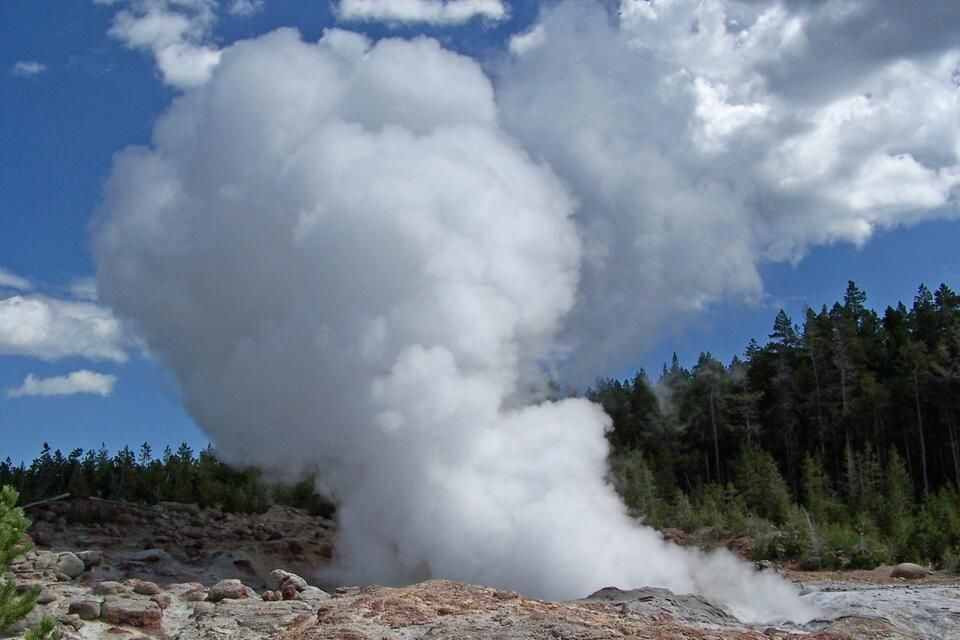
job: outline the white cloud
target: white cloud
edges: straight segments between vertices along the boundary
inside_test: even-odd
[[[120,10],[114,17],[109,33],[113,37],[125,43],[128,48],[151,52],[165,83],[176,88],[192,87],[204,83],[220,59],[221,51],[207,42],[216,16],[217,0],[96,0],[102,4],[126,4],[127,8]]]
[[[117,379],[115,375],[103,374],[88,370],[79,370],[63,376],[44,378],[37,378],[32,374],[28,374],[21,386],[7,390],[5,395],[9,398],[28,396],[66,396],[80,394],[92,394],[106,397],[111,395]]]
[[[95,278],[91,277],[75,279],[70,285],[70,292],[72,297],[77,300],[97,302],[98,296]]]
[[[876,230],[933,218],[960,217],[960,94],[957,90],[960,49],[952,26],[960,22],[960,3],[901,3],[890,0],[856,2],[856,11],[836,11],[852,3],[760,0],[622,0],[618,20],[611,20],[597,2],[567,1],[546,7],[531,34],[542,28],[548,37],[498,68],[497,101],[504,125],[534,157],[544,157],[582,204],[577,214],[587,252],[578,300],[562,342],[572,351],[567,372],[585,382],[598,371],[621,369],[665,324],[722,297],[758,298],[764,289],[758,266],[766,260],[799,260],[811,246],[839,241],[865,243]]]
[[[19,355],[51,360],[72,356],[121,362],[127,359],[125,348],[127,340],[121,324],[108,309],[90,302],[57,299],[37,294],[33,295],[16,295],[0,300],[0,355]]]
[[[19,291],[29,291],[32,289],[32,285],[28,280],[0,267],[0,289],[11,289]]]
[[[25,77],[35,76],[43,73],[46,69],[46,65],[38,61],[17,61],[10,70],[15,75]]]
[[[246,16],[251,16],[261,11],[264,6],[264,0],[233,0],[229,9],[229,13],[233,15]]]
[[[502,0],[341,0],[337,11],[339,19],[347,21],[381,21],[391,23],[408,23],[419,22],[440,25],[460,24],[476,17],[496,21],[507,17],[507,9]]]
[[[509,39],[508,47],[511,53],[520,56],[534,49],[545,41],[546,37],[546,32],[542,24],[537,24],[527,31],[513,36]]]

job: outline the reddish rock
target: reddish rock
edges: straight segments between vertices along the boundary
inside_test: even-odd
[[[136,584],[133,589],[135,593],[143,595],[152,596],[160,593],[161,589],[156,583],[148,581],[143,581]]]
[[[68,608],[68,613],[78,615],[80,619],[87,620],[98,620],[101,614],[101,606],[100,602],[93,600],[76,600],[71,602]]]
[[[235,579],[223,580],[212,587],[208,593],[207,600],[213,602],[218,602],[225,599],[243,599],[249,597],[249,588],[242,584],[241,580]]]
[[[166,610],[170,605],[172,601],[172,595],[165,593],[158,593],[150,597],[150,600],[156,603],[161,609]]]
[[[102,605],[101,616],[105,622],[117,625],[125,625],[139,627],[156,627],[160,625],[162,618],[162,611],[156,602],[144,599],[129,599],[113,597],[107,597]]]
[[[298,591],[293,585],[289,585],[282,588],[281,594],[283,600],[295,600],[298,596]]]

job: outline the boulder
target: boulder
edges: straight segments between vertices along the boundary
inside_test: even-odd
[[[34,566],[37,571],[44,571],[55,566],[58,561],[58,555],[47,551],[39,551],[34,561]]]
[[[115,595],[122,587],[121,583],[114,581],[104,581],[95,585],[92,590],[93,594],[98,595]]]
[[[77,552],[76,556],[84,563],[85,568],[88,570],[94,567],[101,565],[103,560],[103,555],[100,551],[90,550]]]
[[[225,599],[243,599],[251,596],[251,590],[247,587],[238,579],[227,579],[219,582],[211,587],[207,596],[207,600],[211,602],[218,602]]]
[[[85,571],[85,564],[76,554],[69,552],[60,553],[57,559],[56,566],[57,571],[72,579],[77,577]]]
[[[719,607],[698,595],[686,594],[675,594],[667,589],[650,587],[631,590],[624,590],[614,587],[606,587],[592,594],[582,602],[597,602],[619,605],[621,613],[631,613],[649,617],[666,612],[682,620],[700,624],[723,626],[739,624],[739,620]]]
[[[78,631],[84,627],[84,623],[77,614],[63,614],[57,617],[58,622],[66,627],[71,627],[74,631]]]
[[[298,591],[302,591],[308,586],[306,581],[301,577],[295,574],[282,570],[278,569],[271,572],[267,579],[267,583],[268,589],[275,591],[280,591],[287,586],[292,586]]]
[[[148,581],[143,581],[136,584],[133,589],[135,593],[143,595],[152,596],[160,593],[161,589],[156,583]]]
[[[912,563],[901,563],[894,567],[891,573],[891,577],[897,578],[914,579],[920,579],[926,577],[930,572],[925,568],[919,565]]]
[[[263,592],[262,596],[262,600],[270,602],[279,601],[283,600],[282,594],[276,591],[272,590],[268,590]]]
[[[122,598],[114,596],[109,596],[104,601],[101,608],[101,616],[104,621],[116,625],[123,625],[139,627],[156,627],[160,625],[162,618],[162,611],[156,603],[147,599],[133,598]]]
[[[83,600],[75,600],[70,603],[68,609],[68,613],[78,615],[80,619],[87,620],[96,620],[100,618],[101,612],[101,602],[94,600],[85,599]]]
[[[172,601],[172,595],[165,593],[157,593],[157,594],[150,596],[150,600],[158,604],[161,609],[166,610],[171,605]]]
[[[59,595],[54,591],[50,589],[43,588],[40,593],[37,599],[38,603],[43,605],[48,604],[57,600]]]
[[[299,593],[299,598],[303,600],[325,600],[331,598],[330,594],[319,588],[312,586],[308,586]]]

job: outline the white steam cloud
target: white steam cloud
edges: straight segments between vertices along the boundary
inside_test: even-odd
[[[525,395],[552,354],[558,332],[576,301],[584,247],[572,218],[578,204],[550,168],[532,158],[500,127],[493,87],[476,62],[443,49],[432,39],[370,41],[349,32],[329,30],[318,43],[304,43],[296,31],[285,29],[226,48],[209,81],[178,98],[156,124],[151,148],[129,148],[117,156],[95,238],[99,292],[134,325],[182,383],[186,406],[228,457],[289,474],[316,469],[340,502],[336,566],[330,574],[345,581],[400,583],[435,576],[499,585],[550,598],[575,598],[607,585],[653,585],[701,593],[727,604],[746,619],[803,619],[812,615],[789,586],[774,575],[758,574],[726,553],[707,556],[669,545],[653,530],[634,523],[605,479],[608,419],[598,406],[581,399],[537,403]]]
[[[836,241],[865,242],[875,230],[935,217],[955,217],[960,171],[960,52],[951,27],[960,16],[957,3],[751,1],[721,0],[624,0],[614,18],[593,2],[560,2],[513,42],[490,82],[476,62],[445,50],[433,39],[370,41],[345,31],[331,30],[317,43],[304,43],[294,30],[282,30],[219,50],[156,124],[152,145],[118,154],[95,239],[99,292],[139,330],[179,378],[188,408],[227,456],[292,475],[315,469],[341,502],[336,576],[347,581],[405,582],[435,575],[503,586],[550,598],[574,598],[604,586],[654,585],[706,594],[750,620],[801,619],[811,615],[789,586],[724,554],[703,555],[672,546],[627,517],[606,476],[606,416],[587,400],[536,401],[540,370],[560,360],[567,380],[583,380],[624,362],[668,318],[692,312],[718,297],[762,295],[759,263],[800,258],[809,246]],[[133,2],[115,35],[159,55],[167,44],[204,48],[212,10],[206,0]],[[173,7],[192,9],[192,22],[171,18]]]

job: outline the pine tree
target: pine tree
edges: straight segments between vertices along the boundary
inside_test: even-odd
[[[886,471],[885,496],[886,504],[884,509],[880,511],[879,523],[882,529],[892,541],[895,549],[902,550],[906,545],[914,508],[914,491],[910,476],[902,458],[894,446],[889,453]]]
[[[790,494],[786,484],[772,456],[765,451],[760,449],[746,452],[741,456],[736,469],[736,487],[746,506],[756,514],[777,524],[781,524],[787,520],[790,503]]]
[[[803,502],[810,515],[817,523],[836,522],[843,519],[843,507],[838,499],[829,479],[823,468],[822,464],[808,452],[802,463],[802,474]]]
[[[656,524],[660,510],[660,501],[654,476],[640,451],[635,449],[626,451],[611,460],[611,470],[613,474],[615,483],[632,515],[642,518],[649,524]]]
[[[0,573],[4,572],[13,560],[29,550],[29,544],[23,544],[21,540],[30,523],[21,509],[16,506],[19,496],[12,486],[3,486],[0,490]],[[41,588],[37,585],[22,593],[17,594],[15,580],[0,577],[0,632],[23,618],[34,608]],[[60,636],[54,632],[54,622],[48,619],[43,621],[39,627],[28,632],[26,636],[32,640],[54,640]]]

